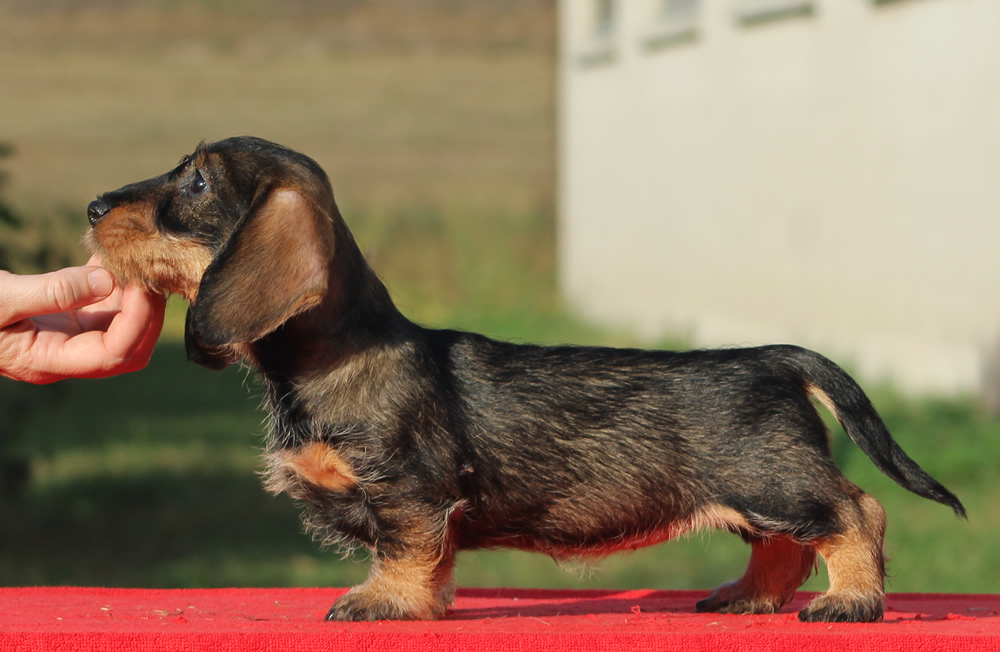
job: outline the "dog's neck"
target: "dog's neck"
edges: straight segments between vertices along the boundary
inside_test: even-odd
[[[260,372],[266,376],[288,379],[294,382],[337,367],[368,348],[387,345],[396,340],[412,326],[402,315],[391,300],[388,290],[358,252],[354,261],[339,253],[330,264],[330,280],[326,294],[320,304],[291,318],[270,334],[249,345],[249,351]]]
[[[376,410],[386,388],[412,358],[414,340],[422,329],[407,320],[394,305],[386,288],[358,251],[355,256],[346,256],[339,250],[330,265],[330,286],[321,304],[292,318],[267,336],[246,346],[249,357],[265,382],[270,409],[276,430],[300,427],[302,421],[343,424],[367,421]]]

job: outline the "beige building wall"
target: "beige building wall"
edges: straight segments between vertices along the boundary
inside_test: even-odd
[[[1000,339],[1000,0],[616,0],[562,0],[560,11],[560,274],[569,304],[590,319],[633,328],[650,338],[680,332],[700,346],[791,342],[818,349],[871,381],[890,379],[907,391],[945,393],[981,391],[988,357]]]

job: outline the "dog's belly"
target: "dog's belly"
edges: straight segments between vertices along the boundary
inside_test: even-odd
[[[605,556],[618,552],[629,551],[663,542],[690,532],[713,528],[731,531],[746,531],[752,529],[744,517],[734,510],[717,504],[709,504],[680,515],[671,515],[661,509],[644,513],[638,510],[624,518],[619,514],[578,514],[576,518],[542,518],[532,522],[519,521],[475,520],[466,513],[458,516],[453,522],[456,541],[460,549],[495,548],[514,548],[543,553],[558,559]]]

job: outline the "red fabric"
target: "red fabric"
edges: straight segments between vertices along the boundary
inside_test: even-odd
[[[801,593],[789,608],[777,615],[739,616],[694,613],[694,604],[704,592],[610,591],[569,591],[486,589],[460,590],[454,607],[445,619],[435,622],[326,623],[322,618],[343,589],[138,590],[93,588],[0,588],[0,650],[80,650],[142,652],[158,650],[253,651],[313,651],[368,650],[375,652],[446,650],[570,651],[585,650],[623,651],[669,649],[700,650],[787,650],[797,652],[852,649],[921,651],[932,650],[1000,650],[1000,595],[890,594],[884,623],[873,624],[801,624],[794,613],[812,596]]]

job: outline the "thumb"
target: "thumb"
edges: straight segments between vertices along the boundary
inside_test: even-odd
[[[108,271],[97,267],[72,267],[44,274],[34,275],[23,275],[5,274],[0,277],[0,326],[5,326],[35,316],[70,311],[99,301],[110,295],[114,288],[114,281]]]

